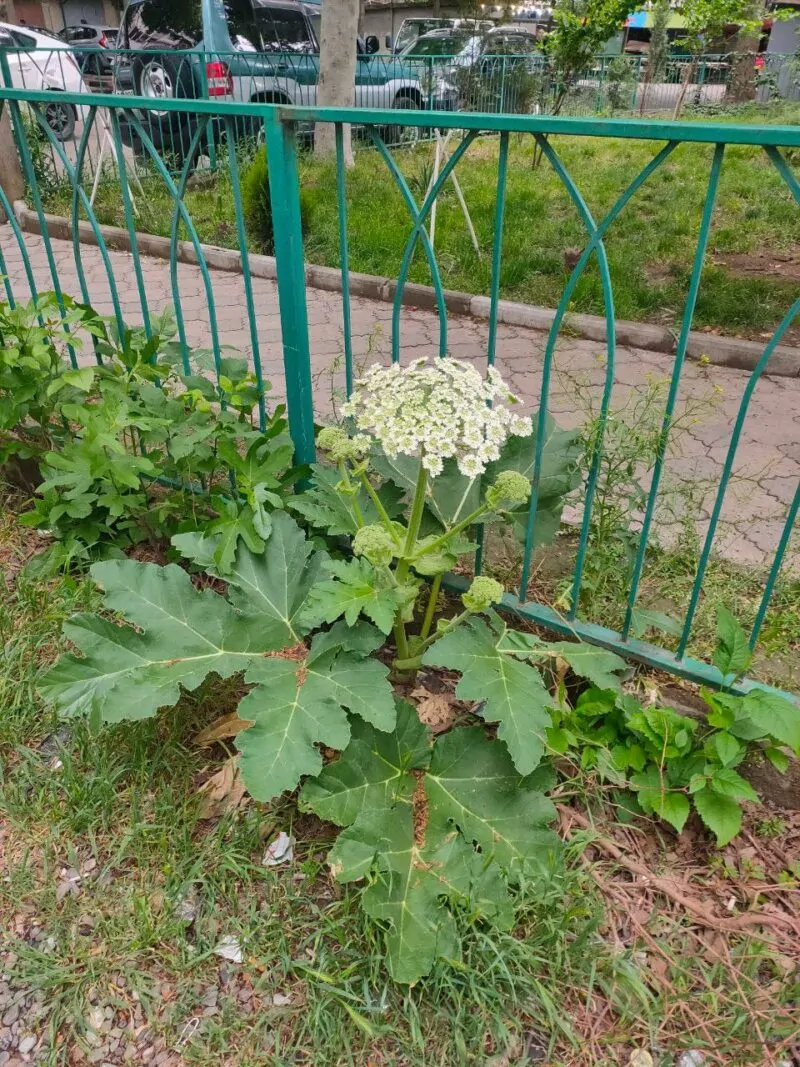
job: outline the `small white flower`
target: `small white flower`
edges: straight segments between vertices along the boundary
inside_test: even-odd
[[[405,367],[394,364],[387,368],[375,363],[356,383],[356,388],[343,410],[345,415],[354,418],[358,429],[375,437],[387,455],[393,458],[399,454],[420,457],[423,467],[434,477],[442,472],[445,459],[455,459],[461,473],[470,478],[480,477],[489,463],[498,458],[508,436],[528,436],[531,431],[531,420],[511,413],[505,405],[518,403],[495,368],[489,368],[485,379],[469,364],[455,360],[418,358]]]

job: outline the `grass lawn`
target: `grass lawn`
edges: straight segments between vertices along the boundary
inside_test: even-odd
[[[733,146],[726,150],[709,250],[695,317],[695,326],[758,338],[775,326],[797,294],[800,281],[800,213],[789,191],[762,150]],[[606,240],[617,317],[678,326],[686,296],[713,148],[688,145],[679,148],[637,194],[611,229]],[[532,168],[532,140],[514,135],[510,154],[500,296],[550,307],[557,303],[569,274],[564,258],[585,244],[586,233],[560,181],[547,164]],[[489,293],[497,163],[497,140],[484,138],[473,144],[457,170],[481,247],[480,257],[472,246],[453,187],[449,183],[440,197],[435,246],[444,285],[477,294]],[[407,209],[377,153],[364,149],[347,177],[351,269],[389,277],[396,276],[410,227]],[[600,219],[661,144],[651,142],[559,137],[552,142],[581,190],[596,219]],[[332,266],[340,262],[334,168],[309,157],[302,160],[307,261]],[[184,199],[203,242],[236,246],[235,216],[229,176],[224,172],[187,192]],[[139,229],[168,236],[171,208],[160,179],[144,177],[145,195],[137,198]],[[432,145],[424,144],[395,156],[417,200],[422,199],[432,167]],[[603,313],[603,299],[599,274],[592,263],[577,286],[572,306],[574,311]],[[117,182],[102,183],[95,206],[100,222],[125,225]],[[795,123],[800,115],[798,104],[764,110],[743,110],[738,121]],[[57,185],[46,199],[47,210],[70,214],[70,191]],[[418,250],[410,274],[411,281],[430,282],[429,268]]]
[[[704,1050],[704,1064],[750,1067],[783,1047],[793,1032],[800,945],[767,915],[757,936],[727,931],[725,916],[769,906],[782,914],[797,891],[798,813],[752,808],[746,816],[747,834],[720,854],[696,825],[679,839],[643,821],[631,828],[609,822],[596,789],[579,775],[564,779],[557,792],[567,849],[563,866],[542,883],[524,888],[515,930],[489,933],[463,916],[465,956],[459,964],[443,964],[412,989],[392,985],[382,968],[379,931],[361,915],[355,886],[344,889],[330,880],[324,860],[331,828],[297,812],[291,797],[268,806],[252,803],[209,818],[197,789],[218,769],[227,752],[197,745],[197,732],[227,710],[233,683],[211,683],[156,719],[105,728],[95,737],[81,721],[59,727],[35,696],[38,674],[62,649],[61,625],[72,613],[96,607],[97,595],[85,578],[68,576],[44,583],[24,571],[32,536],[14,522],[20,499],[5,497],[0,542],[4,585],[0,618],[4,650],[0,673],[0,1063],[121,1064],[353,1067],[496,1067],[538,1063],[592,1067],[629,1063],[632,1052],[646,1050],[659,1067],[687,1049]],[[294,861],[272,868],[262,866],[263,849],[279,829],[296,837]],[[632,861],[667,879],[678,894],[662,895],[624,866]],[[243,951],[240,963],[215,954],[223,938],[236,938]],[[706,926],[679,899],[721,916]]]

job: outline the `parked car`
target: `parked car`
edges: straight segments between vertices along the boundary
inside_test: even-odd
[[[319,37],[320,5],[296,0],[229,0],[224,4],[206,4],[198,0],[177,4],[172,0],[131,0],[125,11],[120,35],[122,48],[129,50],[134,93],[157,103],[160,99],[208,97],[312,106],[316,103],[319,74]],[[403,110],[424,107],[423,91],[414,71],[397,59],[377,56],[380,44],[375,36],[356,41],[357,54],[355,93],[357,106]],[[183,150],[197,122],[190,116],[153,108],[146,115],[155,148]]]
[[[13,88],[54,90],[54,101],[44,106],[43,113],[46,121],[55,135],[63,142],[74,135],[77,113],[73,105],[58,101],[57,92],[83,92],[86,88],[75,53],[63,40],[44,31],[0,22],[0,49],[5,51]]]
[[[110,76],[113,71],[112,56],[103,54],[103,50],[113,48],[118,30],[113,28],[91,25],[82,20],[81,24],[69,26],[59,32],[59,37],[71,45],[77,56],[82,73],[86,76],[101,78]]]
[[[421,37],[438,30],[459,30],[466,33],[479,34],[490,31],[495,25],[491,20],[480,20],[463,18],[443,17],[428,18],[420,17],[412,17],[403,20],[397,34],[394,38],[387,34],[386,43],[387,48],[397,54],[403,53]]]

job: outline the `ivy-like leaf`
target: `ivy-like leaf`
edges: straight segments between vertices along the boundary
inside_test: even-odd
[[[416,780],[410,772],[427,764],[430,754],[430,735],[410,704],[400,701],[397,705],[396,729],[390,733],[382,732],[363,722],[353,723],[351,740],[344,757],[327,765],[317,777],[305,783],[300,796],[300,808],[313,811],[322,818],[343,826],[352,824],[361,812],[388,808],[400,800],[407,800],[414,791]]]
[[[145,631],[140,633],[129,626],[120,626],[97,616],[76,616],[64,626],[65,636],[84,654],[82,659],[68,653],[44,676],[39,691],[63,715],[90,714],[95,721],[115,721],[144,718],[179,700],[180,688],[195,689],[211,671],[225,678],[247,668],[256,658],[277,647],[257,628],[251,626],[226,600],[209,589],[197,591],[187,573],[175,565],[164,567],[127,560],[115,560],[95,564],[89,573],[104,590],[105,605]]]
[[[730,611],[721,605],[717,611],[716,647],[713,659],[713,663],[721,672],[724,678],[730,675],[737,677],[745,672],[751,661],[752,654],[744,631]]]
[[[717,845],[721,848],[728,844],[740,831],[742,820],[742,813],[738,802],[732,797],[723,795],[708,786],[695,793],[693,797],[696,809],[702,821],[714,834],[717,841]]]
[[[310,621],[302,618],[309,593],[325,572],[328,559],[326,553],[315,550],[295,521],[286,513],[278,511],[272,515],[272,531],[263,553],[257,554],[240,545],[230,570],[224,577],[229,584],[229,600],[242,614],[257,620],[268,649],[284,648],[297,643],[311,628]],[[215,543],[198,532],[173,536],[172,543],[184,555],[212,574],[217,574],[214,557]]]
[[[405,598],[402,593],[393,583],[389,574],[383,575],[364,558],[355,558],[348,561],[332,560],[327,563],[327,570],[333,575],[332,579],[317,582],[312,590],[307,607],[306,621],[331,623],[343,616],[348,625],[354,625],[362,612],[386,635],[391,631],[397,610],[404,604]]]
[[[552,725],[549,710],[552,699],[537,668],[501,650],[505,646],[506,628],[499,616],[493,616],[494,631],[483,619],[473,618],[444,636],[430,647],[423,657],[423,663],[458,670],[462,676],[456,688],[456,696],[460,699],[485,702],[479,712],[486,721],[499,724],[498,737],[506,744],[517,771],[525,776],[537,767],[544,753],[547,729]]]

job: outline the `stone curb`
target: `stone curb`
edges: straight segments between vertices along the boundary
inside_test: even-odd
[[[715,365],[749,371],[754,369],[765,347],[758,342],[691,331],[687,347],[687,357],[706,360]],[[677,338],[671,329],[650,324],[616,320],[616,339],[618,344],[665,353],[674,353]],[[555,318],[555,310],[501,299],[498,303],[498,323],[544,331],[549,330]],[[384,302],[392,302],[396,292],[395,280],[350,271],[350,291],[352,295]],[[489,319],[490,298],[444,289],[444,300],[448,312],[478,319]],[[599,316],[572,313],[563,317],[562,330],[585,339],[601,342],[606,340],[606,320]],[[768,371],[771,376],[800,377],[800,348],[777,346],[769,359]],[[206,264],[210,269],[242,273],[241,255],[238,251],[202,244],[200,248]],[[341,291],[341,274],[337,268],[307,264],[305,268],[306,285],[326,291]],[[403,290],[402,304],[436,310],[436,291],[429,286],[408,282]],[[170,259],[171,242],[168,238],[137,232],[137,243],[140,254],[159,259]],[[128,230],[100,224],[99,230],[109,250],[130,252],[131,244]],[[252,277],[276,280],[275,257],[251,253],[248,258]],[[22,231],[41,234],[39,215],[21,201],[16,201],[13,208]],[[49,236],[66,240],[73,240],[72,222],[68,218],[44,214]],[[177,261],[197,266],[200,260],[192,241],[180,241],[177,245]],[[98,245],[97,236],[91,223],[83,221],[78,223],[80,243]]]

